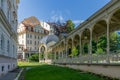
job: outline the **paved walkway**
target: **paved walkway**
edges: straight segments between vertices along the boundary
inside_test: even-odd
[[[20,69],[16,69],[12,71],[7,73],[6,75],[0,77],[0,80],[14,80],[19,72],[20,72]]]

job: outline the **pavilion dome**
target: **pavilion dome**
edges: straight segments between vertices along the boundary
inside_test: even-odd
[[[59,41],[59,39],[56,35],[52,34],[50,35],[48,35],[44,37],[40,40],[40,44],[44,44],[48,47],[52,46],[53,45],[57,42]]]

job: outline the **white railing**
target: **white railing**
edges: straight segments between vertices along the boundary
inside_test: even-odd
[[[101,63],[108,64],[112,64],[112,63],[116,64],[120,64],[120,54],[102,54],[94,55],[96,54],[88,55],[90,54],[86,55],[82,55],[78,57],[70,57],[72,58],[69,57],[65,58],[61,58],[53,60],[53,62],[58,63],[86,63],[89,64],[87,63],[92,64],[103,64]]]

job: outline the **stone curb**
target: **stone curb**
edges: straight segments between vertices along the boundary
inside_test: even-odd
[[[18,80],[20,76],[24,69],[22,68],[17,76],[14,80]]]

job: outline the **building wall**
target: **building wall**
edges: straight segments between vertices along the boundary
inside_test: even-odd
[[[39,43],[40,39],[41,39],[49,33],[50,32],[46,30],[40,25],[37,25],[33,27],[29,26],[25,26],[23,23],[20,23],[19,27],[18,25],[18,41],[19,45],[23,45],[24,50],[26,50],[26,53],[25,51],[26,54],[25,53],[26,57],[27,59],[28,55],[35,54],[33,53],[38,53],[39,51]],[[20,54],[24,52],[22,51],[18,51]],[[48,33],[45,32],[47,31]],[[31,30],[32,28],[32,32]]]
[[[16,31],[17,27],[17,9],[18,5],[16,1],[17,0],[0,0],[0,76],[8,72],[8,71],[12,70],[17,67],[17,58],[16,60],[17,56],[16,58],[17,44],[16,44],[17,42],[17,33],[16,35],[17,29]]]
[[[50,25],[48,23],[44,22],[40,22],[41,26],[47,30],[50,31]]]

